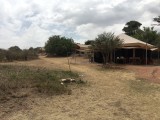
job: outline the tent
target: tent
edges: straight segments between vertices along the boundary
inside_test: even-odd
[[[143,63],[144,65],[144,57],[145,59],[145,64],[147,64],[151,61],[149,61],[151,58],[151,49],[155,48],[155,46],[145,42],[139,40],[125,34],[121,34],[117,36],[119,37],[119,38],[123,40],[123,44],[121,48],[118,49],[121,49],[122,52],[126,52],[127,50],[128,55],[129,56],[127,56],[129,60],[127,61],[132,61],[132,63],[140,63],[138,64],[142,63],[142,62],[139,61],[143,61]],[[132,57],[129,55],[132,54]]]
[[[122,33],[123,34],[118,35],[119,38],[123,40],[123,47],[126,48],[134,47],[139,48],[146,49],[146,48],[150,50],[150,49],[155,48],[155,46],[145,42],[139,40],[127,35]]]

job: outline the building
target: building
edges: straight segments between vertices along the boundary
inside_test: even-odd
[[[145,42],[139,40],[125,34],[121,34],[117,36],[122,40],[123,40],[123,44],[121,48],[117,48],[114,52],[112,56],[113,56],[113,59],[115,63],[133,64],[152,64],[152,53],[151,48],[152,50],[155,46]],[[95,56],[94,58],[96,62],[103,62],[103,60],[102,55],[98,52],[93,56]]]

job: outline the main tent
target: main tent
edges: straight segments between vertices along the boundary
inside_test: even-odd
[[[149,50],[155,47],[155,46],[145,42],[139,40],[129,36],[123,33],[117,36],[119,37],[119,38],[123,40],[123,48],[129,48],[127,49],[131,48],[129,49],[136,48],[149,49]]]

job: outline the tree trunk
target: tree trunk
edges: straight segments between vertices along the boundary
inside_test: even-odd
[[[103,63],[105,66],[106,62],[106,58],[104,53],[102,53],[103,59]]]
[[[110,62],[113,62],[112,56],[113,58],[112,52],[110,52]]]

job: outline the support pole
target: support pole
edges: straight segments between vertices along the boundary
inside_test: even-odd
[[[147,41],[146,44],[146,66],[148,61],[147,58],[148,60],[147,56],[148,52],[147,54],[148,50],[147,52]]]
[[[160,50],[158,50],[158,61],[159,59],[159,55],[160,57],[159,52]]]
[[[133,59],[135,59],[135,49],[133,49]]]
[[[114,52],[114,64],[116,62],[115,57],[115,49]]]
[[[67,55],[68,62],[69,68],[70,73],[71,71],[70,62],[68,52]]]

